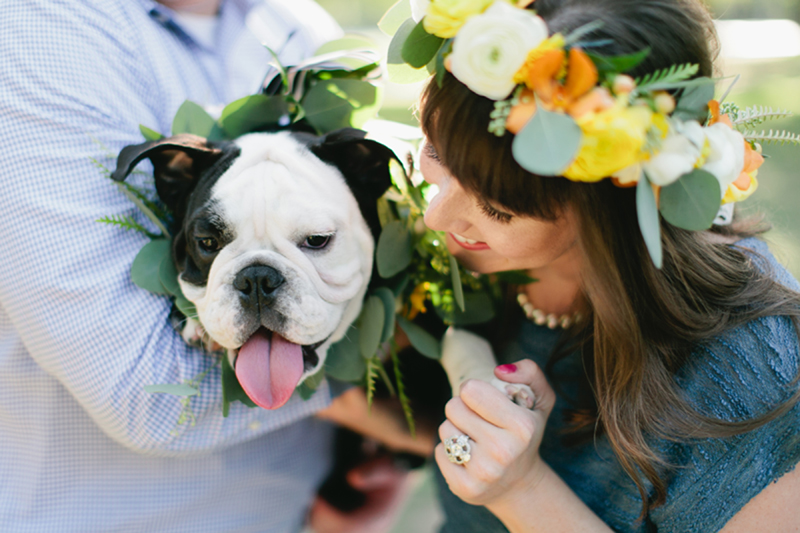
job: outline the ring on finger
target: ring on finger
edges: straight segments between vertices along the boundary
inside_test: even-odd
[[[460,434],[449,438],[444,441],[444,445],[445,451],[450,462],[459,465],[465,465],[471,458],[471,454],[470,437],[464,434]]]

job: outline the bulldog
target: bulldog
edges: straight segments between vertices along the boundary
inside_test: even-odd
[[[174,216],[173,257],[183,295],[197,307],[196,323],[188,319],[184,335],[199,323],[212,340],[226,349],[230,363],[245,392],[259,406],[273,410],[285,404],[299,383],[322,368],[328,348],[342,337],[359,314],[373,268],[373,253],[379,228],[376,201],[390,185],[389,161],[396,156],[386,146],[364,138],[364,132],[346,128],[321,137],[294,132],[248,134],[230,142],[215,142],[186,133],[122,149],[112,179],[123,181],[143,158],[152,161],[157,194]]]

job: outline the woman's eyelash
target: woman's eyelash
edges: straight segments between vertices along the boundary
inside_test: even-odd
[[[424,149],[425,155],[437,162],[441,163],[441,160],[436,150],[431,143],[425,143]]]
[[[481,202],[480,205],[482,211],[489,217],[499,222],[504,223],[508,223],[512,219],[512,215],[499,211],[488,204],[484,202]]]

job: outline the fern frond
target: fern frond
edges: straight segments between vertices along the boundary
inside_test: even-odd
[[[104,175],[105,177],[110,178],[110,177],[112,173],[106,166],[96,159],[91,157],[89,159],[95,166],[99,168]]]
[[[636,78],[636,92],[641,93],[657,89],[664,89],[671,88],[670,85],[689,79],[698,72],[699,66],[695,64],[673,65],[667,69],[663,69],[647,74],[641,78]]]
[[[124,182],[116,182],[119,188],[137,207],[144,214],[157,226],[164,236],[171,239],[171,236],[164,223],[145,203],[137,194],[138,189],[133,186],[133,191],[129,190],[130,185]]]
[[[366,383],[366,392],[368,408],[368,412],[370,410],[374,399],[375,389],[375,382],[377,378],[376,367],[375,369],[376,361],[374,357],[366,361],[366,373],[365,377]],[[376,364],[380,365],[379,360]]]
[[[778,119],[792,116],[791,111],[781,110],[774,110],[770,107],[764,106],[753,106],[737,112],[734,116],[730,116],[732,123],[741,128],[751,128],[768,120]]]
[[[398,396],[412,438],[415,438],[415,424],[409,398],[406,396],[400,369],[399,357],[397,351],[397,346],[394,340],[392,339],[391,354],[397,387]]]
[[[166,222],[169,218],[169,213],[147,195],[145,191],[126,182],[121,183],[133,194],[142,201],[145,206],[153,212],[153,214],[161,220]]]
[[[744,138],[749,142],[756,142],[768,144],[779,144],[783,145],[789,143],[795,145],[800,145],[800,135],[795,133],[784,130],[769,130],[768,134],[763,129],[760,133],[754,130],[743,133]]]
[[[124,216],[105,216],[95,221],[128,230],[137,231],[152,239],[158,237],[158,235],[151,233],[147,229],[130,217]]]
[[[393,384],[383,365],[383,364],[378,363],[377,368],[378,373],[389,391],[390,395],[394,397],[397,393]]]

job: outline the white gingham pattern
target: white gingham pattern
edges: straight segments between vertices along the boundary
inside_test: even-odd
[[[308,403],[296,397],[276,412],[233,404],[229,418],[222,419],[218,369],[212,371],[191,403],[197,425],[176,427],[181,405],[174,396],[145,394],[144,385],[193,379],[213,362],[185,345],[168,324],[169,301],[132,285],[129,268],[145,237],[95,222],[103,215],[131,215],[145,222],[139,212],[93,164],[91,157],[113,168],[107,154],[141,141],[139,123],[168,133],[172,116],[185,98],[213,108],[254,91],[266,69],[262,47],[244,22],[255,0],[223,1],[215,51],[198,46],[171,18],[171,11],[150,0],[5,0],[0,3],[0,337],[0,532],[173,532],[296,531],[306,507],[330,463],[331,427],[310,416],[331,401],[326,383]],[[309,0],[268,0],[260,8],[275,31],[261,37],[289,56],[308,54],[325,38],[337,35],[338,27],[299,30],[286,47],[282,44],[313,6]]]

